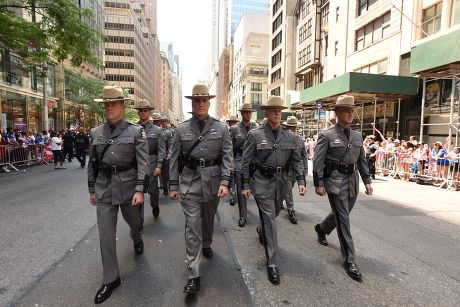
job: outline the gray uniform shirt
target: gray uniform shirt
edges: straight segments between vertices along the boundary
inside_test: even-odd
[[[293,133],[295,135],[296,141],[296,147],[300,154],[302,159],[303,169],[304,174],[308,174],[308,157],[303,139],[299,136]],[[294,180],[295,178],[295,173],[293,168],[292,167],[289,171],[288,175],[289,179]]]
[[[269,199],[282,198],[284,186],[283,182],[288,179],[286,171],[275,175],[270,179],[262,175],[259,170],[255,171],[253,178],[249,178],[249,164],[252,162],[262,164],[262,160],[270,151],[274,150],[262,165],[270,168],[285,167],[288,160],[290,161],[290,167],[294,170],[297,181],[299,185],[305,185],[305,178],[303,172],[303,163],[299,152],[296,148],[296,142],[295,135],[288,130],[281,127],[278,128],[278,135],[276,141],[273,135],[271,126],[265,124],[250,131],[244,147],[241,170],[243,175],[243,185],[244,189],[251,189],[252,194]],[[274,146],[275,142],[278,145]]]
[[[166,151],[165,152],[165,159],[168,155],[171,156],[172,154],[172,148],[173,134],[170,130],[165,128],[161,128],[165,144]]]
[[[122,120],[116,126],[115,130],[112,133],[107,122],[91,130],[91,142],[90,153],[88,165],[88,185],[90,193],[96,193],[97,202],[109,202],[115,205],[131,203],[134,193],[143,191],[144,178],[148,173],[149,163],[147,138],[142,127]],[[135,158],[137,163],[137,169],[134,168],[116,173],[112,173],[109,177],[103,172],[99,172],[98,178],[94,178],[92,167],[93,159],[101,155],[103,149],[107,143],[113,141],[104,155],[103,159],[98,163],[109,166],[122,166],[131,165]]]
[[[348,139],[343,131],[343,127],[337,124],[319,134],[314,153],[313,168],[314,184],[316,187],[321,186],[325,187],[327,193],[352,197],[356,197],[359,191],[359,179],[357,171],[350,175],[341,173],[337,170],[333,170],[329,177],[324,178],[324,166],[326,160],[339,164],[356,164],[362,179],[365,184],[370,184],[371,182],[368,166],[365,157],[361,132],[350,130],[350,138]],[[348,187],[347,191],[343,191],[343,181],[348,179]]]
[[[257,126],[254,122],[249,124],[249,129],[248,131],[242,121],[231,128],[231,134],[234,154],[235,166],[235,171],[240,173],[241,169],[241,165],[244,146],[248,134],[250,130],[257,128]]]
[[[151,122],[145,125],[145,131],[147,138],[149,149],[149,163],[150,161],[149,173],[150,175],[154,172],[155,168],[161,168],[163,160],[165,157],[166,148],[165,147],[165,142],[161,128],[155,125]]]
[[[217,197],[218,190],[220,185],[228,186],[230,178],[230,173],[233,168],[233,153],[231,139],[227,125],[211,117],[207,119],[202,132],[199,130],[196,118],[194,117],[179,125],[173,139],[171,160],[170,165],[170,190],[175,191],[179,190],[181,199],[202,202],[206,202]],[[203,140],[192,150],[190,156],[196,159],[217,159],[220,155],[221,159],[221,165],[215,165],[207,167],[192,169],[185,166],[181,174],[179,174],[178,167],[178,162],[182,152],[183,157],[200,136],[203,136]]]

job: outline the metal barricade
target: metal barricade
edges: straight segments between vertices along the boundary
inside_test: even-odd
[[[31,144],[29,145],[0,145],[0,166],[2,167],[9,166],[17,171],[19,171],[17,167],[22,166],[27,166],[33,163],[42,163],[44,154],[44,145],[38,144]]]

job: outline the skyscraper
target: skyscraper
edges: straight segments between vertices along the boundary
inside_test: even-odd
[[[232,44],[233,42],[233,37],[237,26],[241,18],[244,13],[267,14],[270,4],[270,0],[229,0],[229,15],[230,25],[229,23],[230,29],[230,35],[229,39]]]

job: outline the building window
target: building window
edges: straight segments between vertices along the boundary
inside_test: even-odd
[[[328,2],[324,4],[323,5],[321,8],[321,14],[322,20],[321,18],[322,24],[323,26],[328,24],[329,6],[329,2]]]
[[[325,56],[329,55],[328,54],[328,34],[325,34],[324,41],[325,39]]]
[[[370,9],[368,8],[379,0],[357,0],[358,2],[358,16],[359,16]]]
[[[388,59],[386,57],[385,59],[369,64],[354,70],[356,72],[366,73],[379,74],[386,74],[387,70],[388,63]]]
[[[282,43],[282,31],[280,31],[272,40],[272,51]]]
[[[337,56],[338,52],[338,41],[335,41],[335,48],[334,55]]]
[[[311,61],[311,45],[308,45],[306,49],[306,61],[307,63]]]
[[[105,67],[108,68],[129,69],[134,69],[134,63],[128,62],[114,62],[108,61],[105,63]]]
[[[134,50],[113,49],[112,49],[105,49],[105,55],[116,56],[121,56],[134,57]]]
[[[275,53],[272,57],[272,68],[278,65],[281,61],[281,50],[279,50],[279,51]]]
[[[299,68],[303,66],[304,64],[305,66],[306,60],[306,50],[305,48],[299,52],[298,55],[298,66]]]
[[[306,33],[307,29],[307,25],[306,24],[304,25],[303,26],[299,28],[299,43],[302,43],[307,38]]]
[[[442,6],[442,2],[439,2],[439,3],[432,6],[424,10],[423,9],[422,24],[422,28],[423,30],[422,37],[426,37],[432,35],[436,33],[440,30],[441,20]]]
[[[271,91],[271,95],[274,96],[279,96],[281,95],[280,88],[281,87],[278,87],[276,88]]]
[[[390,28],[390,12],[387,12],[386,14],[374,20],[363,27],[359,29],[355,32],[355,51],[360,50],[384,38],[388,37]]]
[[[110,44],[111,43],[117,43],[130,44],[134,44],[134,37],[115,36],[108,36]]]
[[[106,74],[106,80],[108,81],[112,81],[129,82],[134,82],[134,76],[132,75],[122,75]]]
[[[273,83],[279,79],[281,78],[281,68],[279,68],[279,69],[272,73],[271,76],[271,83]]]
[[[251,96],[251,103],[254,104],[261,104],[262,102],[262,94],[260,93],[252,93]]]
[[[254,91],[262,91],[262,83],[255,82],[251,82],[251,90]]]
[[[273,22],[272,25],[272,33],[273,33],[281,26],[282,22],[282,17],[283,13],[282,10]]]
[[[121,8],[128,9],[130,8],[128,7],[130,7],[128,3],[114,2],[105,1],[105,7]]]
[[[307,23],[307,37],[311,36],[312,32],[312,19],[309,19]]]
[[[271,16],[275,16],[276,13],[282,5],[283,4],[283,0],[276,0],[273,6],[273,13],[272,13],[273,15]]]
[[[310,0],[303,0],[301,3],[301,18],[304,19],[310,12]]]
[[[337,7],[336,10],[336,22],[338,22],[339,18],[339,7]]]
[[[114,23],[109,22],[105,22],[105,29],[116,30],[134,31],[134,25],[132,24]]]

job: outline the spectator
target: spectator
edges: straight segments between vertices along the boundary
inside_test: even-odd
[[[447,178],[447,175],[449,162],[446,158],[447,152],[443,147],[443,146],[442,142],[438,141],[434,143],[434,148],[432,149],[431,154],[432,160],[436,161],[436,179],[435,183],[439,183],[441,182],[441,178]]]
[[[74,145],[76,157],[77,159],[80,163],[81,168],[85,168],[86,160],[86,155],[89,149],[89,139],[85,132],[84,128],[80,126],[79,131],[79,133],[75,136],[74,141]]]
[[[460,146],[456,146],[448,153],[447,157],[450,162],[450,169],[452,176],[452,189],[456,190],[457,192],[459,189],[459,184],[460,178],[459,174],[460,174],[459,170],[460,150]]]
[[[62,152],[62,140],[59,134],[54,131],[53,131],[50,136],[51,136],[51,149],[53,153],[55,169],[66,169],[63,165],[65,159]],[[58,167],[58,163],[59,161],[60,165]]]
[[[366,142],[368,145],[366,149],[366,157],[369,168],[370,174],[372,179],[375,179],[376,167],[375,168],[377,150],[377,146],[375,143],[375,136],[371,135],[370,134],[367,138],[367,142]]]

